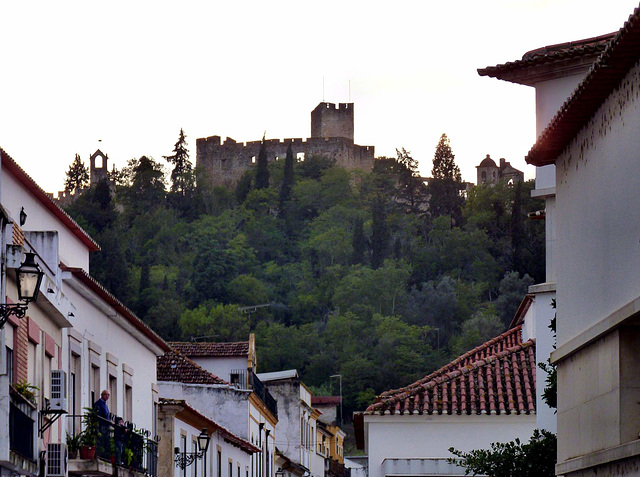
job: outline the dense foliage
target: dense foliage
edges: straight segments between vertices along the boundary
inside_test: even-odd
[[[260,163],[241,178],[234,190],[211,186],[211,180],[182,162],[184,137],[182,131],[173,155],[166,158],[174,165],[173,184],[168,186],[163,165],[147,157],[131,160],[126,168],[113,174],[118,180],[94,185],[67,209],[103,248],[91,258],[91,273],[167,340],[246,340],[250,330],[256,333],[260,372],[297,368],[307,384],[337,393],[337,381],[329,376],[342,374],[345,417],[371,403],[379,392],[409,383],[506,328],[531,282],[544,280],[542,223],[528,220],[526,213],[544,207],[529,195],[534,184],[478,186],[454,201],[460,208],[457,220],[429,209],[429,189],[419,177],[415,160],[402,148],[396,158],[379,158],[371,172],[349,172],[323,157],[309,157],[297,163],[289,153],[286,160],[272,161],[265,172]]]
[[[452,448],[448,450],[458,457],[449,461],[465,467],[465,475],[486,475],[490,477],[555,477],[555,470],[557,446],[557,440],[556,435],[548,431],[535,429],[529,443],[522,444],[519,439],[505,443],[491,443],[491,449],[475,450],[465,453]]]

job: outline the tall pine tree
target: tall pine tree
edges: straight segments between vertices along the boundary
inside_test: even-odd
[[[264,135],[263,137],[261,145],[258,156],[257,163],[255,182],[255,189],[263,189],[269,187],[269,175],[267,153]]]
[[[88,186],[90,181],[89,172],[87,168],[82,161],[79,155],[75,153],[75,158],[66,173],[65,186],[65,190],[70,192],[72,194],[79,192]]]
[[[187,147],[186,137],[182,128],[181,128],[178,141],[174,144],[173,155],[169,156],[163,156],[166,160],[174,166],[171,175],[172,184],[170,190],[172,193],[176,193],[182,196],[188,195],[192,193],[194,186],[194,178],[192,166],[189,160],[189,153]]]
[[[283,180],[280,191],[280,208],[281,214],[285,209],[285,205],[290,199],[294,181],[294,161],[291,143],[289,143],[285,159]]]
[[[455,163],[455,157],[451,149],[448,137],[444,134],[442,134],[435,151],[433,162],[432,174],[432,178],[429,183],[429,191],[431,196],[429,201],[430,211],[433,217],[446,215],[450,216],[454,225],[460,225],[462,217],[461,211],[463,200],[460,193],[463,188],[460,171],[459,167]]]

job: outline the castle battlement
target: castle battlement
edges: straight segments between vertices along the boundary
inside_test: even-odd
[[[372,170],[375,151],[374,146],[360,146],[355,144],[353,139],[354,111],[353,103],[341,103],[337,104],[322,102],[311,112],[311,123],[312,133],[310,138],[264,139],[269,161],[284,159],[290,144],[294,155],[300,160],[313,155],[320,155],[334,159],[338,165],[349,169]],[[263,140],[238,142],[228,137],[223,141],[219,135],[196,139],[197,152],[196,165],[206,170],[211,178],[214,185],[234,186],[244,172],[255,164]]]

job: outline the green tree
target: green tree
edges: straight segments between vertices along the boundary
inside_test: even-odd
[[[403,149],[396,149],[397,156],[398,178],[398,184],[399,190],[398,197],[400,202],[404,205],[407,212],[415,214],[427,209],[428,192],[418,170],[418,161],[411,156],[409,152]]]
[[[285,209],[285,205],[291,198],[292,191],[295,180],[294,173],[294,160],[291,143],[289,143],[287,150],[284,167],[284,174],[280,192],[280,211],[282,216]]]
[[[429,203],[431,214],[436,217],[446,215],[450,216],[454,224],[460,225],[462,217],[461,209],[463,201],[460,193],[463,187],[459,168],[455,162],[455,157],[450,146],[450,142],[446,134],[442,134],[438,143],[433,159],[432,178],[429,183],[429,190],[431,197]]]
[[[79,155],[75,154],[74,160],[67,170],[65,182],[65,190],[70,192],[72,194],[79,192],[89,185],[89,171],[82,161]]]
[[[364,226],[362,217],[359,216],[355,218],[351,242],[352,246],[351,264],[363,264],[365,260],[366,248],[367,247],[366,238],[364,232]]]
[[[129,186],[124,190],[129,203],[130,211],[135,214],[142,213],[146,213],[164,204],[165,192],[166,192],[163,168],[161,164],[146,156],[143,156],[139,159],[133,159],[129,161],[125,170],[128,180]]]
[[[371,265],[374,269],[380,267],[389,254],[390,244],[390,233],[387,222],[387,215],[386,202],[382,195],[377,195],[373,201],[371,212],[372,216],[372,231],[371,244],[372,252]]]
[[[189,153],[187,147],[186,137],[181,127],[178,141],[174,144],[173,154],[169,156],[163,156],[169,163],[173,165],[173,169],[171,173],[171,178],[172,184],[170,190],[173,193],[183,196],[189,195],[193,193],[194,183],[194,176],[191,164],[189,160]]]
[[[449,459],[449,462],[457,464],[466,468],[465,475],[472,473],[476,475],[480,474],[492,477],[555,477],[557,442],[556,435],[548,431],[535,429],[529,443],[523,444],[519,439],[505,443],[492,443],[489,450],[473,450],[469,452],[463,452],[450,447],[449,451],[458,458]]]
[[[245,340],[249,333],[249,316],[239,311],[237,305],[209,304],[204,304],[193,310],[186,310],[179,319],[179,325],[183,339],[205,336],[210,337],[211,341],[228,342]]]
[[[530,276],[526,274],[521,278],[517,272],[507,272],[504,276],[499,285],[499,295],[495,303],[498,314],[504,325],[508,325],[512,320],[518,308],[524,297],[528,292],[529,286],[533,285],[534,281]]]
[[[269,173],[267,153],[265,138],[263,137],[260,148],[258,156],[256,165],[255,182],[255,187],[257,190],[267,188],[269,187]]]
[[[467,351],[471,350],[500,334],[506,329],[498,316],[488,310],[479,310],[469,319],[463,322],[461,328],[461,333],[452,340],[451,348],[454,355],[461,355]]]

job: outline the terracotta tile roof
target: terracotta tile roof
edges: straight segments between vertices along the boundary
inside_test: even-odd
[[[0,152],[2,168],[10,172],[33,196],[37,200],[56,217],[87,247],[89,251],[100,251],[99,245],[62,209],[57,204],[4,150],[0,147]]]
[[[17,223],[13,223],[12,238],[12,243],[15,245],[19,245],[23,246],[25,242],[25,237],[24,233]]]
[[[168,351],[172,348],[154,331],[139,318],[101,284],[83,269],[78,267],[69,267],[62,263],[59,264],[61,271],[70,273],[117,311],[126,320],[151,341],[164,351]]]
[[[220,357],[243,356],[248,356],[249,352],[249,341],[241,342],[218,343],[208,342],[169,342],[170,346],[189,357]]]
[[[538,166],[553,164],[557,158],[577,134],[594,115],[602,103],[620,83],[632,67],[637,63],[640,56],[640,8],[636,8],[625,24],[610,42],[607,47],[595,62],[586,77],[560,109],[540,136],[525,159],[528,163]]]
[[[325,405],[337,405],[341,403],[341,396],[312,396],[311,400],[312,406]]]
[[[535,413],[536,387],[535,379],[536,365],[534,341],[522,342],[520,325],[468,352],[422,379],[406,387],[385,392],[378,397],[376,402],[368,407],[365,414],[496,414],[526,414]]]
[[[217,376],[207,371],[179,352],[174,350],[169,350],[163,355],[157,357],[157,380],[162,381],[178,382],[189,384],[230,384]]]
[[[532,50],[524,54],[522,59],[494,66],[490,66],[476,70],[480,76],[487,76],[508,81],[512,81],[516,77],[517,73],[546,65],[553,65],[557,67],[562,63],[575,63],[575,60],[585,59],[592,61],[603,52],[614,36],[616,32],[596,37],[552,45]],[[533,84],[525,80],[515,82],[532,85]]]
[[[184,400],[161,398],[159,398],[159,406],[168,405],[177,405],[181,406],[191,414],[198,416],[198,418],[207,423],[207,431],[217,432],[224,440],[248,453],[259,453],[262,451],[249,442],[237,436],[227,429],[218,424],[191,406]]]

